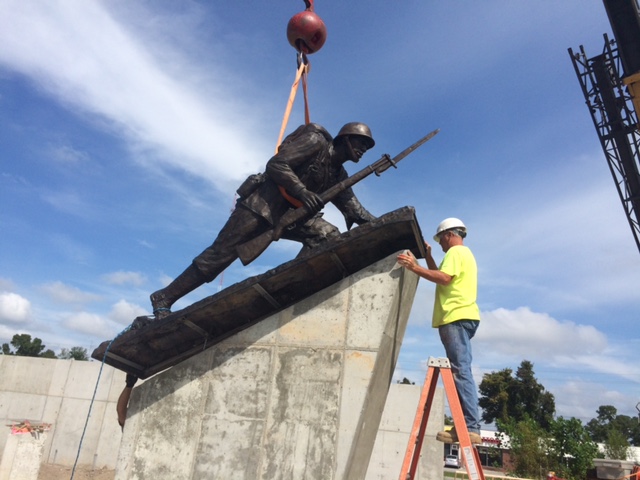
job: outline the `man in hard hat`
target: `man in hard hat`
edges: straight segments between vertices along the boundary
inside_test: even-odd
[[[349,177],[343,165],[347,161],[358,162],[364,153],[375,145],[370,128],[361,122],[352,122],[344,125],[334,139],[321,125],[309,124],[301,126],[283,140],[276,155],[267,162],[265,173],[251,176],[238,189],[239,198],[229,219],[213,243],[194,259],[190,266],[168,286],[151,294],[150,298],[155,319],[165,318],[176,301],[203,284],[212,281],[234,261],[238,258],[237,247],[258,236],[277,224],[281,216],[290,209],[304,206],[314,215],[305,222],[285,230],[281,237],[302,243],[301,254],[308,251],[339,235],[339,229],[323,219],[320,212],[324,204],[319,194]],[[343,213],[348,229],[355,223],[359,225],[375,219],[359,202],[352,190],[347,188],[331,201]]]
[[[462,243],[468,232],[463,222],[456,218],[447,218],[438,225],[434,239],[445,253],[442,263],[438,266],[431,254],[431,246],[425,241],[427,269],[419,265],[416,258],[409,252],[398,255],[398,263],[409,270],[436,284],[436,290],[432,321],[432,327],[437,328],[447,356],[450,362],[457,390],[471,442],[475,444],[483,443],[480,436],[480,419],[477,390],[471,368],[472,354],[470,341],[476,333],[480,319],[479,309],[476,302],[477,294],[477,265],[471,250]],[[447,443],[454,443],[459,440],[454,428],[450,431],[444,431],[437,434],[437,440]]]

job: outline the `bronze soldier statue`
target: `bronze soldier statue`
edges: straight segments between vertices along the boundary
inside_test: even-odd
[[[284,139],[276,154],[267,163],[265,173],[249,177],[238,190],[239,198],[233,212],[213,243],[194,259],[191,265],[168,286],[151,294],[150,299],[156,320],[169,316],[171,306],[179,299],[205,283],[213,280],[238,258],[237,247],[274,227],[282,215],[290,209],[304,206],[313,216],[306,221],[283,232],[282,237],[302,243],[300,255],[340,234],[339,229],[322,218],[321,208],[325,205],[319,194],[349,177],[343,165],[348,160],[358,162],[364,153],[375,145],[370,128],[363,123],[353,122],[344,125],[334,139],[321,125],[309,124],[301,126]],[[359,202],[351,188],[347,188],[330,201],[344,214],[348,230],[355,223],[359,225],[375,219]]]

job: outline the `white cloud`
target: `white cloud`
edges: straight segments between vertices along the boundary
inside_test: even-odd
[[[616,406],[619,414],[634,416],[635,412],[633,407],[637,404],[637,398],[622,393],[614,389],[605,388],[599,383],[578,380],[576,381],[569,381],[553,391],[556,401],[556,408],[557,414],[566,417],[575,417],[581,419],[584,423],[596,417],[598,407],[605,405],[611,405]]]
[[[99,315],[86,312],[81,312],[67,316],[62,323],[64,327],[76,332],[78,332],[101,338],[109,338],[113,336],[114,328],[106,319]]]
[[[159,282],[162,287],[160,288],[163,288],[171,283],[174,279],[174,277],[172,277],[164,273],[162,273],[159,277]]]
[[[17,294],[9,292],[0,293],[0,322],[6,322],[23,324],[31,320],[31,304],[27,299]]]
[[[111,13],[99,2],[71,1],[54,1],[44,4],[35,1],[19,0],[0,3],[0,63],[31,78],[40,87],[63,102],[104,119],[123,134],[142,159],[149,153],[156,155],[152,167],[157,170],[159,159],[169,168],[175,167],[208,180],[225,192],[229,190],[229,179],[233,184],[247,174],[252,173],[264,162],[264,152],[270,150],[251,137],[251,127],[259,122],[255,107],[251,118],[237,113],[249,109],[234,103],[222,84],[204,86],[204,72],[199,79],[178,77],[175,72],[186,73],[194,62],[175,53],[170,67],[166,66],[121,24],[117,23]],[[216,79],[206,77],[206,82],[212,84]]]
[[[97,301],[102,298],[98,295],[86,292],[84,292],[77,288],[65,284],[60,281],[44,284],[41,288],[51,299],[58,303],[65,304],[79,304]]]
[[[145,276],[139,272],[123,271],[118,271],[103,275],[104,280],[109,284],[116,285],[125,285],[127,284],[136,286],[140,286],[145,284],[147,280]]]
[[[58,211],[87,219],[91,218],[94,212],[90,205],[87,204],[83,198],[74,192],[65,192],[49,191],[42,193],[42,199]]]
[[[482,344],[481,349],[491,348],[493,352],[514,355],[531,360],[540,359],[550,362],[556,357],[576,357],[603,353],[607,347],[607,340],[605,335],[592,326],[576,324],[568,321],[559,321],[544,313],[533,312],[527,307],[521,307],[515,310],[509,310],[502,308],[487,312],[482,312],[482,323],[475,340],[478,344]]]
[[[0,343],[4,343],[5,342],[9,343],[15,334],[22,333],[24,332],[17,331],[13,328],[8,327],[4,325],[0,324]]]
[[[109,318],[115,322],[122,325],[130,325],[136,317],[140,316],[147,315],[148,311],[138,305],[132,304],[124,300],[119,300],[112,308],[108,315]]]
[[[54,233],[44,238],[55,250],[56,255],[60,255],[67,259],[71,262],[81,264],[87,264],[94,256],[92,249],[65,234]],[[75,214],[86,218],[88,210],[82,210],[82,200],[74,204],[72,209],[66,208],[62,205],[59,205],[66,211],[70,211]]]
[[[90,160],[90,156],[86,152],[80,151],[68,145],[60,145],[51,148],[51,157],[56,161],[62,164],[71,165],[69,164],[84,163]]]
[[[636,286],[639,280],[640,260],[611,179],[594,172],[602,159],[574,159],[553,170],[545,182],[529,179],[520,184],[513,184],[503,191],[495,192],[495,198],[480,209],[472,211],[468,243],[476,254],[479,266],[479,301],[487,308],[497,307],[500,299],[489,299],[488,294],[494,289],[519,295],[518,302],[548,311],[589,310],[614,305],[635,305],[637,301]],[[580,189],[570,188],[576,182],[580,182]]]
[[[481,325],[473,342],[475,366],[482,366],[485,371],[507,368],[516,369],[524,359],[534,362],[537,379],[556,397],[558,415],[573,416],[586,420],[595,417],[594,411],[599,405],[608,404],[630,407],[630,398],[614,388],[640,382],[636,366],[625,360],[625,345],[610,346],[605,334],[592,326],[557,320],[548,314],[534,312],[525,306],[512,310],[502,308],[482,313]],[[614,385],[604,389],[599,381]]]

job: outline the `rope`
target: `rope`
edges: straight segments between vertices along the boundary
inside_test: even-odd
[[[97,379],[86,420],[80,441],[76,458],[73,467],[71,474],[70,480],[73,480],[75,473],[81,450],[84,438],[87,428],[93,406],[97,392],[106,357],[109,350],[114,341],[120,336],[132,328],[130,324],[118,334],[114,338],[109,344],[106,349],[103,358]]]

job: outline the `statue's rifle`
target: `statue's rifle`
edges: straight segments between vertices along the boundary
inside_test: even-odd
[[[257,258],[271,243],[280,239],[283,231],[288,227],[298,222],[305,221],[313,215],[305,206],[287,211],[273,228],[237,247],[237,252],[243,264],[247,265]],[[351,176],[328,189],[319,195],[324,204],[328,203],[345,190],[351,187],[374,172],[378,176],[392,166],[396,168],[397,163],[436,135],[440,130],[436,129],[397,155],[392,158],[386,153],[380,159]]]

